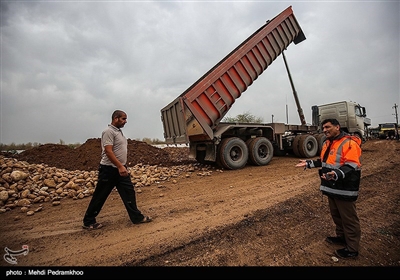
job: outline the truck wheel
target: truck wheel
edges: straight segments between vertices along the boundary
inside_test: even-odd
[[[218,154],[218,158],[219,158],[218,162],[223,168],[228,169],[239,169],[243,168],[246,164],[248,160],[248,149],[244,141],[236,137],[229,138],[223,139],[219,145]]]
[[[266,138],[264,137],[259,137],[255,138],[253,138],[250,142],[246,142],[248,148],[249,154],[249,162],[254,165],[261,166],[267,165],[271,160],[273,156],[274,151],[272,143]]]
[[[302,135],[296,135],[292,143],[292,149],[295,156],[300,157],[304,157],[300,154],[299,147],[299,142]]]
[[[308,158],[316,156],[318,149],[318,143],[316,138],[312,135],[308,135],[304,134],[306,135],[302,135],[299,142],[299,152],[302,156]]]

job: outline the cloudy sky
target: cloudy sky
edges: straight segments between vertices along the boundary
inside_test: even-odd
[[[128,121],[123,132],[130,139],[164,139],[160,110],[183,92],[231,51],[267,21],[291,6],[307,39],[297,45],[291,44],[285,52],[295,87],[307,122],[311,124],[311,106],[343,100],[356,101],[366,108],[373,127],[384,122],[396,122],[394,105],[400,103],[399,69],[400,59],[400,1],[158,1],[1,1],[1,85],[0,142],[4,144],[41,143],[85,143],[88,138],[99,138],[102,130],[110,123],[112,111],[122,109],[128,113]],[[282,56],[279,56],[235,103],[227,115],[231,117],[247,112],[271,122],[287,122],[286,107],[290,124],[301,124]]]

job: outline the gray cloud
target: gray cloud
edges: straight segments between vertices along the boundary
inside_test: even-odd
[[[370,2],[355,1],[329,2],[314,1],[302,2],[226,2],[206,1],[102,2],[98,1],[72,2],[65,1],[59,2],[33,1],[23,2],[1,1],[1,101],[0,142],[5,144],[34,142],[45,143],[58,143],[60,139],[68,143],[83,143],[89,138],[97,138],[109,122],[113,109],[124,109],[128,114],[128,122],[123,131],[130,139],[154,138],[163,139],[160,110],[179,95],[264,23],[291,5],[307,39],[297,45],[291,44],[285,52],[298,95],[307,121],[311,123],[311,106],[341,100],[356,101],[365,106],[374,126],[383,122],[395,122],[393,105],[400,103],[399,69],[400,53],[399,2],[390,1]],[[289,110],[289,123],[297,124],[301,123],[281,55],[234,104],[228,115],[233,116],[248,111],[269,123],[273,114],[276,122],[286,122],[286,105]]]

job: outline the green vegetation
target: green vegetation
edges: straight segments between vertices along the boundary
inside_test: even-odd
[[[263,122],[263,118],[261,117],[256,117],[249,112],[245,112],[242,114],[240,114],[235,117],[227,117],[227,116],[222,119],[223,122],[246,123],[261,123]]]
[[[35,142],[33,143],[29,142],[25,144],[15,144],[13,141],[13,143],[6,145],[8,144],[4,144],[0,143],[0,151],[10,151],[23,150],[27,150],[38,146],[42,144]]]
[[[165,142],[166,141],[155,138],[152,139],[148,138],[143,138],[142,140],[138,139],[134,139],[137,141],[141,141],[146,143],[150,145],[163,144],[165,144]]]

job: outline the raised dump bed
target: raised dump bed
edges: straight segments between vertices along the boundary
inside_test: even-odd
[[[165,139],[167,143],[187,143],[191,141],[206,140],[213,140],[216,127],[236,100],[292,42],[296,44],[306,39],[296,19],[290,6],[274,18],[268,21],[211,69],[184,92],[161,110]]]

